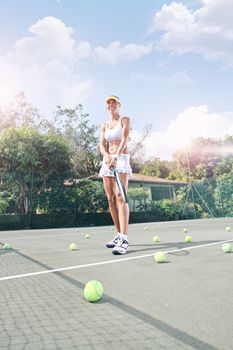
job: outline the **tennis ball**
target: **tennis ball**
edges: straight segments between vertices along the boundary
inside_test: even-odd
[[[148,229],[148,227],[146,225],[144,229],[147,231]]]
[[[153,242],[160,242],[160,240],[159,236],[154,236],[153,238]]]
[[[224,243],[222,246],[222,250],[226,253],[231,253],[232,251],[232,245],[229,243]]]
[[[87,239],[89,239],[91,237],[90,234],[86,234],[85,237]]]
[[[95,302],[100,300],[102,298],[103,294],[103,287],[102,283],[96,280],[91,280],[85,285],[84,292],[84,297],[87,301],[91,302]]]
[[[185,227],[183,230],[184,233],[187,233],[188,231],[187,227],[186,229]]]
[[[192,237],[190,235],[186,235],[188,236],[185,236],[185,242],[189,243],[192,242]]]
[[[69,245],[69,249],[73,251],[75,251],[79,248],[77,248],[77,244],[76,243],[72,243]]]
[[[79,229],[76,229],[76,232],[79,232]]]
[[[226,232],[230,232],[231,231],[231,227],[229,226],[228,226],[225,228]]]
[[[11,245],[9,243],[5,243],[3,247],[5,249],[3,250],[8,250],[12,249]]]
[[[162,252],[157,252],[154,256],[154,260],[158,263],[162,263],[166,261],[166,257],[164,253]]]

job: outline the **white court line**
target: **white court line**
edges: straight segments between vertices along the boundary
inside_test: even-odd
[[[33,236],[25,236],[21,237],[21,236],[12,237],[6,236],[8,237],[2,237],[0,236],[1,241],[8,240],[14,240],[14,239],[18,240],[25,239],[42,238],[59,237],[63,236],[78,235],[76,236],[84,235],[86,227],[84,228],[78,228],[79,231],[75,232],[65,233],[50,234],[41,236],[35,233]],[[98,234],[103,233],[107,233],[102,230],[100,231],[102,232],[95,232]],[[13,234],[16,232],[10,232],[6,234]],[[43,230],[43,232],[46,231],[51,232],[51,230]],[[23,232],[23,234],[26,234],[26,232]],[[88,228],[89,230],[92,228]],[[53,229],[52,229],[53,231],[55,230]],[[58,229],[61,230],[63,229]],[[108,233],[108,230],[107,231]]]
[[[80,236],[80,232],[76,232],[71,233],[68,233],[52,235],[41,236],[37,235],[33,236],[17,237],[6,237],[8,238],[1,237],[2,242],[4,240],[16,240],[14,239],[19,240],[17,239],[21,240],[25,239],[42,238],[47,238],[54,237],[58,238],[62,236],[78,235],[79,234]]]
[[[0,278],[0,283],[1,281],[17,279],[21,278],[41,275],[58,272],[67,271],[78,269],[80,269],[88,267],[97,266],[110,264],[133,260],[154,256],[155,253],[151,253],[149,254],[131,257],[126,258],[109,260],[95,263],[91,263],[73,266],[41,271],[35,272],[22,274],[3,277]],[[168,251],[162,251],[166,254],[180,251],[185,250],[190,250],[214,245],[221,244],[233,241],[233,237],[232,239],[223,241],[194,246],[181,248]]]
[[[190,229],[190,231],[193,227],[202,226],[214,226],[218,225],[221,226],[232,225],[233,223],[233,221],[229,221],[231,220],[224,222],[189,222],[177,224],[173,224],[173,222],[165,222],[155,223],[151,224],[150,222],[142,224],[142,226],[146,226],[145,225],[149,228],[147,229],[154,228],[158,228],[179,227],[183,228],[185,227]],[[141,226],[141,223],[140,224]]]

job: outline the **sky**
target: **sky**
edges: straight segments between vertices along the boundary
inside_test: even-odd
[[[119,96],[122,102],[121,116],[130,116],[132,123],[132,140],[139,140],[146,126],[152,125],[151,132],[144,142],[145,158],[155,157],[170,160],[175,151],[187,146],[193,138],[200,137],[222,138],[227,135],[233,135],[233,0],[182,0],[178,1],[144,0],[97,0],[0,0],[0,107],[5,106],[18,92],[23,91],[28,102],[37,107],[42,115],[49,118],[58,105],[71,108],[80,103],[84,105],[84,112],[89,114],[90,121],[98,126],[109,119],[104,101],[110,93]]]

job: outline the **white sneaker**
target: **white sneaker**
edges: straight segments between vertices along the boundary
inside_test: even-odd
[[[113,254],[116,255],[120,255],[125,254],[127,253],[129,249],[129,245],[128,241],[123,238],[119,236],[118,240],[115,246],[112,251]]]
[[[119,235],[116,235],[112,240],[106,243],[106,247],[109,248],[114,248],[116,245],[120,237]]]

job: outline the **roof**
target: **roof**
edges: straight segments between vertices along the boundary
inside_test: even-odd
[[[171,180],[163,178],[156,177],[139,174],[133,173],[131,178],[129,180],[130,183],[141,183],[141,182],[149,184],[168,184],[181,185],[185,185],[188,183],[175,180]],[[91,175],[90,179],[95,180],[102,180],[102,177],[100,177],[96,175],[92,176]]]
[[[175,180],[171,180],[163,178],[156,177],[139,174],[133,174],[132,178],[129,179],[129,182],[142,182],[146,183],[167,184],[188,184],[185,182],[183,182]]]
[[[143,183],[141,182],[148,184],[157,184],[162,185],[160,184],[175,185],[187,185],[187,182],[185,182],[174,180],[164,179],[160,177],[150,176],[139,174],[134,174],[134,172],[132,176],[129,180],[129,182],[134,183]],[[77,184],[81,183],[85,180],[88,180],[101,181],[102,179],[103,178],[97,175],[93,175],[85,179],[78,179],[70,181],[65,181],[65,185],[67,186],[71,186],[75,183],[74,182]]]

